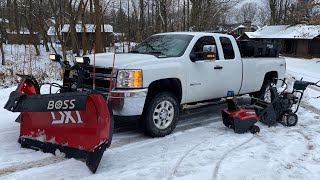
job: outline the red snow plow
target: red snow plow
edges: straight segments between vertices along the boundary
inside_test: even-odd
[[[40,94],[40,87],[34,77],[27,75],[19,75],[22,79],[16,91],[12,92],[7,103],[4,108],[13,112],[21,112],[20,117],[20,131],[19,142],[23,148],[28,148],[54,154],[62,152],[68,158],[72,158],[84,160],[91,171],[95,173],[98,167],[104,152],[111,144],[114,123],[111,109],[106,96],[93,90],[89,91],[80,91],[79,88],[81,85],[81,74],[76,78],[70,77],[70,71],[76,69],[80,74],[83,69],[83,64],[76,63],[74,66],[70,66],[68,62],[60,62],[61,57],[57,55],[52,55],[51,59],[58,61],[65,68],[63,86],[56,84],[51,84],[50,91],[52,86],[60,87],[60,93],[52,94]]]

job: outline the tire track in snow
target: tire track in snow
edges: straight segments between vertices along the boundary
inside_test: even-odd
[[[216,122],[222,118],[219,116],[212,116],[214,117],[203,119],[205,120],[197,121],[198,120],[193,121],[187,120],[189,121],[182,121],[182,124],[178,124],[174,132],[172,133],[183,132],[187,130],[199,127],[202,127],[212,123]],[[112,148],[111,149],[120,147],[133,143],[139,142],[150,139],[151,138],[147,136],[142,133],[143,132],[136,131],[136,133],[130,136],[125,136],[120,138],[116,138],[113,142],[110,148]],[[198,118],[201,119],[201,116]]]
[[[42,167],[53,164],[63,161],[67,159],[61,157],[53,156],[54,157],[50,157],[42,159],[37,161],[33,161],[25,163],[15,165],[1,169],[0,170],[0,177],[3,176],[7,175],[20,171],[31,169],[31,168]]]
[[[253,140],[255,137],[255,135],[252,136],[252,137],[238,145],[224,153],[223,155],[218,162],[214,170],[214,173],[212,179],[217,180],[218,176],[218,172],[221,165],[224,159],[233,151],[239,148]]]
[[[266,179],[264,178],[273,173],[269,171],[271,170],[269,169],[264,169],[261,173],[257,173],[252,175],[239,178],[239,180],[247,180],[262,179]],[[294,164],[300,164],[296,161],[301,161],[304,159],[302,158],[307,158],[309,154],[308,155],[308,151],[312,150],[312,147],[314,146],[309,146],[309,144],[308,143],[306,148],[308,150],[301,156],[291,162],[286,162],[287,165]],[[295,132],[299,134],[309,143],[312,143],[311,138],[303,132],[299,130],[293,130],[293,132]],[[290,169],[294,166],[284,166],[281,164],[280,163],[276,169],[273,169],[273,171],[277,173],[281,172],[286,169],[290,168]],[[267,141],[261,137],[257,135],[257,139],[266,144],[273,146],[273,144]],[[305,167],[301,166],[298,168],[304,169],[308,171]]]
[[[182,156],[180,158],[174,168],[172,172],[168,178],[166,179],[169,180],[173,179],[173,177],[177,171],[179,167],[182,162],[190,153],[191,152],[201,145],[207,142],[213,140],[211,139],[207,140],[202,141],[191,148]],[[217,138],[215,137],[221,136],[227,133],[228,132],[224,132],[224,133],[218,135],[211,138]]]

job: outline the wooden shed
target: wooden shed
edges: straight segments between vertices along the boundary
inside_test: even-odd
[[[7,43],[10,44],[25,44],[23,45],[34,44],[39,45],[40,43],[40,36],[38,32],[34,32],[32,35],[29,31],[22,31],[18,34],[17,32],[7,32]]]
[[[268,41],[281,43],[282,47],[280,53],[285,55],[310,58],[313,57],[320,57],[320,26],[316,25],[298,25],[294,26],[286,25],[279,25],[275,26],[266,26],[255,32],[247,32],[240,36],[238,40],[249,40]]]
[[[101,29],[102,33],[102,37],[104,38],[104,46],[110,46],[113,39],[113,26],[112,26],[108,24],[104,24]],[[92,45],[95,40],[96,35],[95,31],[96,29],[96,25],[92,24],[85,24],[85,28],[86,35],[88,42],[89,45]],[[61,32],[64,38],[65,40],[66,38],[66,44],[68,47],[72,47],[72,43],[70,29],[70,24],[65,24],[62,29]],[[75,27],[77,35],[76,36],[77,42],[82,48],[82,36],[84,32],[84,28],[83,28],[82,24],[76,24],[76,27]]]

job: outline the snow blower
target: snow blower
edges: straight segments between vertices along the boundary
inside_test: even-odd
[[[64,69],[64,75],[63,86],[54,83],[50,84],[50,94],[40,94],[40,86],[34,77],[29,75],[17,75],[22,78],[17,90],[11,93],[9,99],[4,108],[12,112],[20,112],[20,131],[19,142],[23,148],[28,148],[54,154],[62,152],[68,158],[73,158],[83,160],[92,172],[95,173],[98,167],[104,152],[111,144],[114,123],[111,108],[105,96],[93,90],[89,91],[80,91],[84,74],[83,67],[89,64],[90,59],[86,58],[72,66],[66,61],[60,62],[61,56],[57,55],[50,55],[51,60],[59,62]],[[51,86],[60,87],[60,93],[51,94]],[[70,78],[70,71],[77,70],[77,76]]]
[[[264,93],[260,99],[252,98],[254,103],[250,105],[238,106],[234,98],[234,91],[229,91],[227,95],[227,102],[228,108],[223,110],[222,109],[222,114],[223,122],[225,126],[230,127],[237,133],[244,133],[248,131],[254,134],[260,132],[260,128],[254,124],[259,121],[269,126],[273,126],[280,123],[286,126],[295,126],[298,121],[298,117],[296,114],[300,106],[301,101],[305,91],[308,86],[313,86],[320,87],[319,82],[315,83],[306,81],[295,81],[293,87],[293,92],[286,92],[288,86],[284,80],[280,79],[274,79],[282,81],[285,86],[284,90],[279,93],[276,87],[270,85],[269,90]],[[261,100],[266,93],[270,93],[272,101],[268,102]],[[294,104],[296,107],[294,108]]]

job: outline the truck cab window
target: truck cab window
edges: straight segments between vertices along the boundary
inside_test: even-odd
[[[200,59],[203,58],[204,60],[207,59],[204,55],[204,57],[199,57],[203,51],[205,45],[216,45],[216,43],[214,37],[210,36],[205,36],[198,39],[198,40],[194,46],[192,50],[192,54],[193,53],[197,54],[198,57],[196,58]],[[216,59],[218,59],[218,52],[216,55]],[[217,53],[217,50],[216,51]]]
[[[227,60],[231,60],[235,58],[235,55],[231,40],[229,38],[225,37],[220,37],[220,40],[222,47],[225,59]]]

